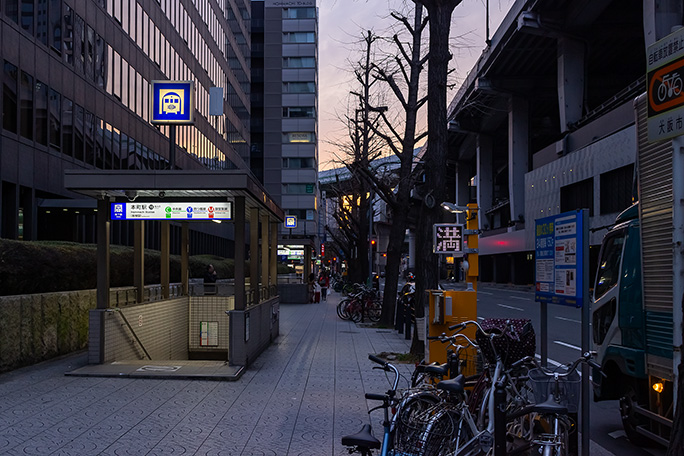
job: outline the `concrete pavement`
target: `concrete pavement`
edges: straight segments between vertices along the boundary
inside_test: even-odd
[[[236,382],[177,379],[172,380],[124,378],[68,377],[63,374],[86,365],[87,355],[82,353],[0,375],[0,454],[17,455],[295,455],[347,455],[347,450],[339,444],[343,435],[356,432],[368,419],[365,392],[384,392],[389,380],[366,359],[369,353],[408,352],[409,342],[392,330],[367,327],[338,319],[335,310],[339,295],[333,293],[326,303],[281,306],[280,336]],[[381,436],[380,412],[371,415],[376,436]],[[600,447],[592,446],[592,454],[605,454]],[[412,366],[402,365],[402,373],[409,375]]]

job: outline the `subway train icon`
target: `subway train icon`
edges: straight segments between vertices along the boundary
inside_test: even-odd
[[[160,92],[161,99],[160,108],[160,114],[176,114],[176,115],[184,113],[183,105],[184,95],[183,90],[166,90],[162,89]]]

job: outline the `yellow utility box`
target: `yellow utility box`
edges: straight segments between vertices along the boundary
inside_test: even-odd
[[[451,335],[455,332],[448,330],[449,326],[471,320],[477,320],[477,279],[479,274],[478,247],[478,208],[476,204],[468,204],[466,215],[466,247],[464,257],[464,273],[465,290],[428,290],[429,296],[429,308],[425,323],[427,336],[436,337],[442,334]],[[425,359],[430,363],[434,362],[445,363],[447,359],[447,352],[448,344],[435,340],[426,340],[425,347]],[[473,346],[461,351],[460,356],[462,362],[462,373],[467,376],[476,374],[477,351]],[[468,325],[467,329],[459,331],[475,342],[476,326]],[[459,345],[467,345],[465,339],[460,338],[455,343]]]

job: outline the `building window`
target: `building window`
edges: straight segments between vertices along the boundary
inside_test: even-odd
[[[316,86],[314,82],[283,82],[283,93],[315,93]]]
[[[18,123],[17,109],[18,109],[17,91],[18,79],[18,70],[16,66],[6,61],[4,62],[3,77],[3,128],[8,131],[15,133],[17,133]]]
[[[313,157],[305,158],[301,158],[296,157],[296,158],[282,158],[283,164],[283,168],[296,169],[313,169],[315,165],[315,161]]]
[[[283,8],[283,19],[308,19],[315,18],[316,11],[314,7],[300,7],[298,8]]]
[[[35,90],[35,138],[38,143],[46,147],[48,143],[48,89],[46,85],[40,81],[36,81]]]
[[[315,68],[315,57],[285,57],[283,60],[283,68]]]
[[[632,204],[634,165],[632,164],[604,173],[600,175],[600,212],[602,215],[620,212],[628,207]]]
[[[283,43],[315,43],[315,32],[285,32],[283,35]]]
[[[63,45],[63,61],[69,65],[73,65],[74,58],[73,54],[74,46],[73,11],[66,3],[64,6],[64,10],[62,26],[63,37],[62,41]]]
[[[58,53],[61,53],[62,39],[62,0],[50,0],[49,11],[49,31],[51,48]]]
[[[56,91],[50,88],[49,93],[49,138],[50,146],[57,150],[61,150],[61,95]]]
[[[34,0],[21,0],[21,27],[29,33],[33,35],[34,25]]]
[[[73,102],[69,99],[65,97],[62,101],[62,117],[61,121],[62,125],[62,153],[69,156],[73,156]]]
[[[283,134],[283,143],[315,143],[315,134],[312,132],[287,132]]]
[[[315,111],[314,107],[283,107],[283,117],[290,118],[315,118]]]
[[[23,137],[32,141],[33,137],[34,122],[33,117],[33,92],[34,88],[33,83],[33,77],[23,71],[21,72],[20,91],[20,132]]]
[[[5,13],[8,18],[16,23],[20,22],[19,21],[19,0],[5,0]]]
[[[288,194],[313,194],[315,189],[315,183],[284,183],[283,186],[283,193]]]
[[[48,0],[37,0],[36,9],[36,36],[42,44],[47,45],[48,43]]]
[[[593,188],[593,178],[590,178],[567,186],[561,187],[561,205],[560,209],[561,213],[581,209],[589,209],[589,215],[592,216],[594,211],[593,204],[594,195]]]
[[[315,211],[312,209],[289,209],[285,211],[289,215],[294,215],[296,216],[298,220],[314,220],[314,215]]]

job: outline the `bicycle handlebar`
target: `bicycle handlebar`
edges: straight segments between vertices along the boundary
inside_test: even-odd
[[[567,371],[563,373],[556,370],[552,370],[542,367],[536,359],[535,357],[529,356],[522,359],[513,364],[513,366],[519,365],[523,362],[531,361],[539,370],[547,376],[552,377],[558,376],[559,377],[566,377],[576,370],[577,367],[580,363],[585,362],[590,366],[597,370],[603,377],[607,378],[607,375],[602,370],[601,366],[590,358],[595,355],[595,352],[586,352],[582,355],[569,366],[566,365]]]
[[[368,354],[368,359],[380,365],[384,371],[391,371],[395,374],[395,378],[393,384],[392,391],[396,391],[397,389],[400,376],[399,372],[395,366],[374,355]]]

